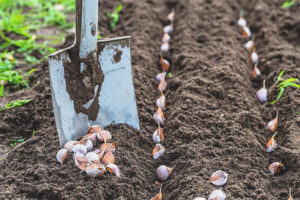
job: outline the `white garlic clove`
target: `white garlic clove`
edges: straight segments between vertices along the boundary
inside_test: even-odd
[[[97,132],[97,137],[99,141],[106,142],[112,139],[112,136],[110,132],[106,130],[104,130],[100,131],[98,134]]]
[[[174,22],[175,12],[175,10],[173,10],[168,14],[167,18],[170,22]]]
[[[226,198],[226,194],[221,190],[215,190],[211,192],[209,196],[208,200],[225,200]]]
[[[166,33],[172,34],[170,33],[172,33],[174,29],[172,24],[168,25],[163,28],[163,32]]]
[[[69,150],[70,152],[76,143],[77,145],[78,143],[78,141],[70,141],[66,143],[65,142],[64,148]]]
[[[98,162],[100,160],[98,155],[94,152],[88,152],[85,156],[86,159],[90,162]]]
[[[156,174],[159,180],[163,181],[166,180],[173,171],[174,168],[171,168],[164,165],[162,165],[158,167],[156,171]]]
[[[161,143],[164,141],[164,137],[163,130],[162,128],[158,128],[153,134],[152,138],[154,143],[156,144]]]
[[[250,52],[252,52],[254,48],[254,42],[251,40],[250,40],[243,46]]]
[[[259,69],[257,67],[257,62],[254,66],[252,73],[251,71],[251,76],[253,79],[256,78],[256,77],[261,75],[261,73]]]
[[[84,156],[87,152],[87,149],[85,145],[81,144],[77,144],[72,148],[72,152],[75,153],[79,152],[83,154]]]
[[[69,152],[69,150],[64,148],[62,149],[61,149],[57,152],[56,157],[57,161],[62,164],[63,164],[63,163],[67,156]]]
[[[169,42],[171,40],[171,36],[167,33],[164,33],[164,34],[162,38],[162,42]]]
[[[275,162],[271,164],[270,163],[269,169],[269,173],[270,171],[271,175],[276,175],[280,172],[285,169],[284,165],[280,162]]]
[[[107,165],[106,168],[107,171],[114,174],[115,175],[119,177],[121,176],[120,171],[120,170],[117,165],[111,163]]]
[[[256,64],[258,61],[258,56],[256,52],[254,51],[253,51],[250,56],[250,62],[253,62],[251,63]]]
[[[167,72],[162,72],[156,75],[156,80],[160,82],[161,81],[165,79],[166,73]]]
[[[86,174],[91,177],[93,177],[102,176],[106,171],[106,169],[104,165],[97,163],[92,163],[91,165],[87,166],[86,170]]]
[[[153,116],[153,117],[157,124],[163,124],[165,119],[164,116],[164,115],[160,107],[158,107],[158,108],[154,115]]]
[[[162,93],[161,95],[156,101],[156,106],[161,108],[163,111],[166,107],[166,98]]]
[[[169,43],[167,42],[163,42],[163,44],[161,46],[161,51],[164,52],[168,52],[169,48]]]
[[[267,89],[265,87],[265,79],[263,82],[263,88],[261,88],[258,92],[257,90],[256,97],[261,103],[263,103],[267,102]]]
[[[210,182],[215,185],[220,186],[224,185],[227,181],[228,177],[228,174],[225,172],[221,170],[217,170],[219,171],[214,172],[210,178]]]
[[[165,148],[160,144],[156,144],[152,152],[152,155],[155,160],[157,159],[165,153]]]
[[[246,20],[242,17],[240,17],[238,21],[238,25],[242,27],[247,26],[247,24]]]
[[[77,152],[74,156],[74,158],[75,164],[81,171],[85,171],[88,165],[88,160],[86,158],[79,156],[79,153],[78,155]],[[75,156],[76,155],[77,153],[77,156]]]
[[[207,200],[205,198],[201,197],[197,197],[192,200]]]
[[[270,131],[275,132],[277,128],[278,124],[278,110],[276,116],[273,120],[272,119],[269,123],[268,121],[267,127]]]
[[[167,86],[167,84],[165,80],[161,80],[158,86],[158,90],[161,92],[165,91]]]
[[[243,26],[242,29],[242,33],[243,37],[248,38],[251,36],[251,32],[249,27],[245,26]]]
[[[85,144],[85,145],[87,149],[87,151],[89,151],[93,149],[93,144],[92,140],[88,139]]]

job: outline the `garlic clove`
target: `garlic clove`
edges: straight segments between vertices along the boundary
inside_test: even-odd
[[[215,190],[210,193],[208,200],[224,200],[226,199],[226,195],[223,191],[219,189],[220,190]]]
[[[88,139],[85,139],[87,140],[83,140],[85,141],[80,144],[84,144],[86,147],[88,152],[89,151],[93,149],[93,144],[92,140]]]
[[[171,36],[167,33],[164,33],[164,34],[162,38],[162,42],[169,42],[171,40]]]
[[[167,86],[167,84],[165,80],[164,80],[160,81],[160,82],[158,86],[158,90],[161,92],[165,91]]]
[[[70,141],[66,143],[65,142],[64,148],[69,150],[70,151],[71,151],[74,145],[78,143],[78,141]]]
[[[263,82],[263,88],[261,88],[258,92],[257,90],[256,97],[261,103],[263,103],[267,102],[267,89],[265,87],[265,79]]]
[[[251,32],[249,27],[247,26],[243,26],[242,29],[242,36],[246,38],[249,38],[251,36]]]
[[[111,152],[115,152],[116,147],[116,143],[104,143],[100,145],[100,152],[104,150],[110,150]]]
[[[85,145],[81,144],[77,144],[73,146],[75,147],[72,148],[72,152],[75,153],[79,152],[83,154],[84,156],[87,152],[87,149]]]
[[[253,62],[251,63],[256,64],[258,61],[258,56],[256,52],[255,53],[255,49],[250,55],[250,60],[249,58],[250,62]]]
[[[106,142],[112,139],[112,136],[110,132],[106,130],[104,130],[100,131],[98,134],[97,132],[97,137],[99,141]]]
[[[201,197],[197,197],[192,200],[207,200],[205,198]]]
[[[251,75],[252,79],[256,78],[256,77],[261,75],[261,73],[259,69],[257,67],[257,62],[254,66],[253,71],[252,70]]]
[[[102,163],[106,165],[110,164],[114,164],[115,160],[115,158],[113,154],[109,149],[104,155],[102,159],[101,160]]]
[[[277,130],[278,122],[278,112],[277,110],[276,117],[274,119],[269,122],[268,121],[267,127],[270,131],[275,132]]]
[[[163,28],[163,32],[166,33],[172,34],[170,33],[172,33],[174,29],[172,24],[168,25]]]
[[[162,200],[162,194],[161,189],[162,191],[162,184],[160,187],[160,191],[159,192],[155,197],[151,198],[151,200]]]
[[[165,72],[169,70],[170,65],[169,61],[165,59],[161,56],[160,60],[161,66],[162,71]],[[164,80],[163,78],[162,80]]]
[[[274,163],[270,164],[269,169],[269,173],[270,171],[271,175],[276,175],[281,171],[285,169],[284,165],[280,162],[272,162]]]
[[[168,52],[169,50],[169,43],[167,42],[163,42],[163,44],[161,46],[161,51],[164,52]]]
[[[166,107],[166,96],[165,98],[164,94],[160,94],[162,95],[156,100],[156,106],[161,108],[163,111]]]
[[[88,152],[85,156],[86,159],[90,162],[99,162],[100,160],[99,156],[94,152]]]
[[[88,160],[80,155],[78,155],[78,153],[76,157],[76,153],[74,156],[75,165],[82,171],[85,171],[88,165]]]
[[[119,177],[121,176],[120,171],[117,165],[110,163],[106,166],[106,170],[111,173]]]
[[[174,168],[171,168],[164,165],[162,165],[158,167],[156,171],[156,174],[159,180],[163,181],[167,179],[173,171]]]
[[[158,128],[153,134],[152,138],[154,143],[156,144],[161,143],[164,141],[164,137],[163,130],[162,128]]]
[[[288,200],[293,200],[293,198],[291,194],[291,188],[289,188],[289,196]]]
[[[156,75],[156,80],[160,82],[163,80],[165,80],[166,72],[162,72]]]
[[[67,156],[69,152],[69,150],[64,148],[62,149],[61,149],[57,152],[56,157],[57,161],[62,164],[63,164],[63,163]]]
[[[240,17],[238,21],[238,25],[242,27],[248,26],[247,25],[247,21],[242,17]]]
[[[86,170],[86,174],[91,177],[93,177],[102,176],[106,171],[105,165],[104,167],[102,164],[98,163],[92,163],[91,165],[87,166]]]
[[[224,185],[225,184],[226,184],[228,178],[228,174],[225,172],[221,170],[217,170],[219,171],[214,172],[210,178],[210,182],[215,185],[220,186]]]
[[[251,40],[249,40],[245,45],[244,43],[244,47],[250,52],[252,52],[254,49],[254,42]]]
[[[155,160],[157,159],[165,153],[165,148],[160,144],[156,144],[152,152],[152,155]]]
[[[174,22],[175,13],[175,9],[171,9],[173,10],[168,14],[167,18],[170,22]]]
[[[87,135],[94,133],[96,133],[96,134],[101,131],[104,130],[102,126],[98,125],[92,125],[94,126],[89,126],[88,132]]]
[[[275,151],[275,150],[277,146],[276,140],[273,138],[276,136],[277,132],[275,132],[271,138],[269,140],[266,146],[267,150],[267,152],[271,152]]]
[[[163,124],[165,119],[164,116],[164,115],[160,107],[158,107],[157,110],[153,116],[153,117],[157,124]]]

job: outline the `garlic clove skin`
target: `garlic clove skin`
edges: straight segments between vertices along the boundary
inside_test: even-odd
[[[254,51],[253,51],[250,56],[250,62],[253,62],[251,63],[256,64],[258,61],[258,56],[256,52]]]
[[[274,163],[270,164],[269,169],[269,173],[270,171],[271,175],[276,175],[281,171],[285,169],[284,165],[280,162],[272,162]]]
[[[99,162],[100,160],[99,156],[94,152],[88,152],[85,156],[86,159],[90,162]]]
[[[155,144],[162,143],[164,141],[164,137],[163,130],[162,128],[159,128],[153,133],[152,138],[152,139]]]
[[[156,171],[156,174],[159,180],[163,181],[166,180],[173,171],[174,168],[171,168],[164,165],[162,165],[158,167]]]
[[[163,44],[161,46],[161,51],[164,52],[168,52],[169,50],[169,43],[167,42],[163,42]]]
[[[159,83],[158,88],[158,90],[161,92],[166,90],[167,84],[165,80],[163,80]]]
[[[268,121],[267,127],[270,131],[275,132],[277,130],[278,122],[278,110],[276,116],[273,120],[272,119],[269,123]]]
[[[57,152],[56,157],[57,161],[62,164],[63,164],[63,163],[67,156],[69,152],[69,150],[64,148],[62,149],[61,149]]]
[[[164,34],[162,38],[162,42],[169,42],[171,40],[171,36],[167,33],[164,33]]]
[[[106,168],[101,164],[97,163],[92,163],[91,165],[87,166],[86,170],[86,174],[91,177],[94,177],[101,176],[106,172]]]
[[[163,80],[165,80],[166,72],[163,72],[156,75],[156,80],[160,82]]]
[[[160,144],[156,144],[152,152],[152,155],[155,160],[157,159],[165,153],[165,148]]]
[[[172,24],[168,25],[163,28],[163,32],[166,33],[172,34],[170,33],[172,33],[174,29]]]
[[[165,72],[169,70],[170,65],[169,61],[165,59],[161,56],[160,60],[161,66],[162,71]],[[164,80],[163,78],[162,80]]]
[[[87,149],[85,145],[81,144],[77,144],[72,148],[72,152],[75,153],[79,152],[83,154],[84,156],[87,152]]]
[[[226,198],[226,194],[221,190],[215,190],[211,192],[209,196],[208,200],[225,200]]]
[[[157,124],[163,124],[165,119],[164,116],[164,115],[160,107],[159,106],[157,110],[153,116],[154,119]]]
[[[225,184],[226,184],[228,178],[228,174],[225,172],[221,170],[217,170],[219,171],[214,172],[210,178],[210,182],[215,185],[220,186],[224,185]]]
[[[250,52],[252,52],[254,49],[254,42],[251,40],[249,40],[245,45],[244,43],[244,47]]]
[[[102,159],[101,160],[102,163],[106,165],[110,164],[114,164],[115,162],[115,158],[113,154],[109,149],[104,155]]]
[[[197,197],[192,200],[207,200],[205,198],[201,197]]]
[[[106,166],[106,170],[111,173],[112,173],[118,177],[122,176],[121,175],[120,170],[117,165],[110,163]]]
[[[112,136],[110,132],[106,130],[104,130],[100,131],[98,134],[97,132],[97,136],[98,140],[106,143],[108,141],[112,139]]]
[[[251,32],[249,27],[247,26],[243,26],[242,29],[242,36],[246,38],[249,38],[251,36]]]
[[[246,20],[242,17],[240,17],[237,24],[239,24],[237,25],[243,27],[247,26],[247,24]]]
[[[166,107],[166,98],[162,93],[161,95],[156,101],[156,106],[161,108],[163,111]]]
[[[74,145],[78,143],[78,141],[70,141],[66,143],[65,142],[64,148],[69,150],[70,152],[74,146]]]

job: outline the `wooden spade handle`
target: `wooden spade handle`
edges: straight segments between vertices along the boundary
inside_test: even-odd
[[[98,0],[76,0],[76,44],[79,48],[79,57],[82,58],[86,58],[89,53],[97,49],[97,41],[98,19]]]

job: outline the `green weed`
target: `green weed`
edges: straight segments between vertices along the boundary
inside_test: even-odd
[[[298,85],[299,79],[295,78],[283,79],[282,77],[285,71],[286,70],[282,70],[279,75],[278,74],[277,80],[276,82],[278,91],[279,91],[276,99],[270,103],[272,104],[276,103],[281,97],[283,94],[285,90],[285,88],[289,87],[293,87],[299,89],[300,87],[299,83]]]
[[[5,104],[3,108],[0,108],[0,111],[6,110],[16,107],[21,106],[30,102],[31,100],[32,99],[28,99],[24,100],[21,100],[13,101],[9,103]]]
[[[297,2],[294,0],[285,0],[281,7],[284,8],[288,8],[295,4]]]
[[[13,149],[15,147],[17,143],[23,143],[24,141],[25,140],[21,137],[18,139],[11,139],[7,141],[12,142],[11,144],[10,142],[10,145]]]
[[[119,20],[119,16],[120,18],[119,14],[122,10],[123,9],[123,5],[122,4],[118,5],[114,10],[113,13],[107,13],[107,16],[110,20],[110,28],[113,30],[118,22]]]

